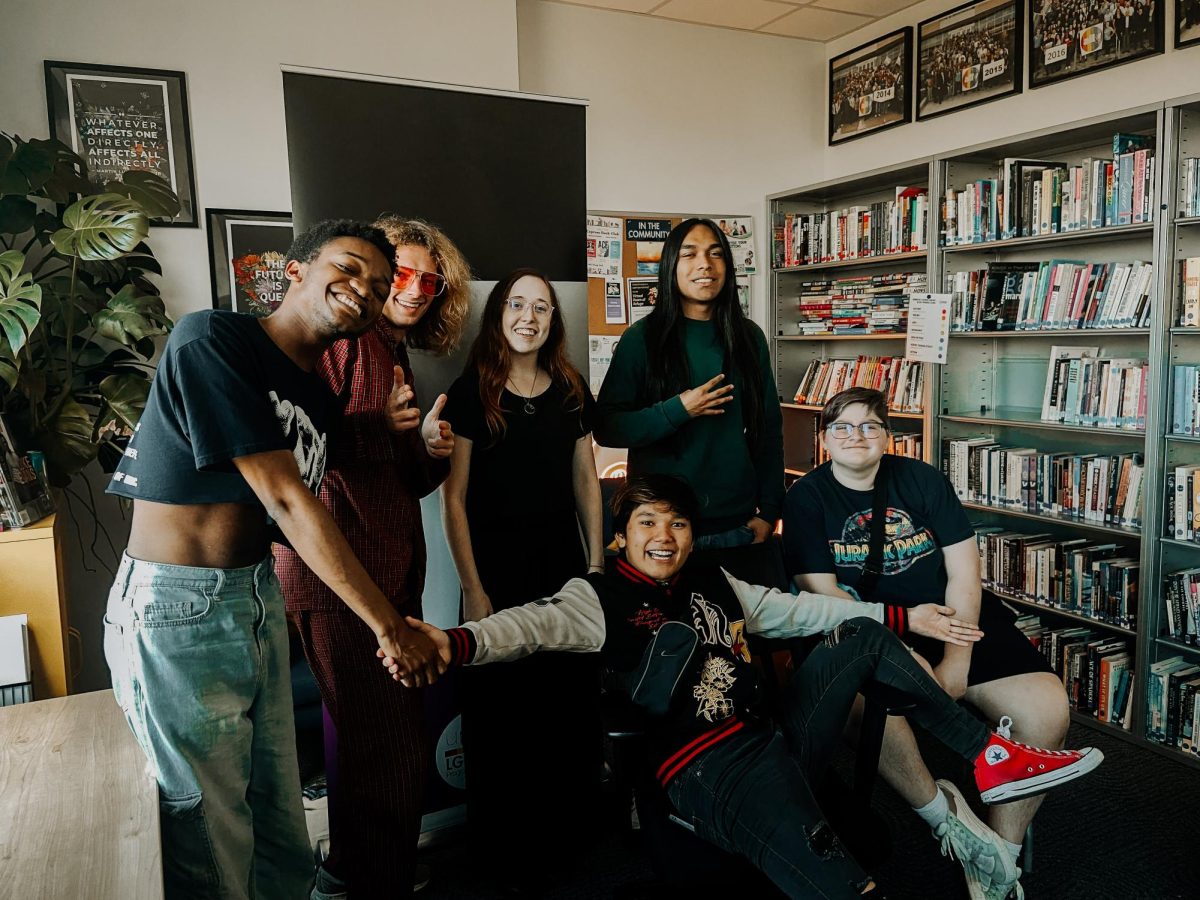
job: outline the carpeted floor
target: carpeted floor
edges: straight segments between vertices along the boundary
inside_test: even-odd
[[[1200,771],[1084,726],[1073,725],[1070,746],[1097,745],[1105,754],[1105,762],[1095,773],[1048,796],[1035,822],[1034,867],[1022,880],[1029,900],[1162,900],[1200,896]],[[923,825],[882,782],[874,795],[874,806],[888,822],[894,844],[890,859],[875,870],[893,898],[957,900],[968,897],[957,864],[940,856],[937,845]],[[590,847],[580,847],[569,874],[552,878],[543,895],[548,900],[579,900],[617,897],[623,900],[657,900],[668,895],[655,883],[645,856],[612,827]],[[423,860],[432,866],[432,882],[418,896],[422,900],[487,900],[507,896],[477,871],[461,842],[451,842],[423,853]],[[932,741],[921,740],[926,759],[936,776],[952,778],[964,789],[973,787],[961,763]],[[755,891],[733,891],[734,897],[755,897]],[[713,889],[707,896],[729,896],[730,891]]]

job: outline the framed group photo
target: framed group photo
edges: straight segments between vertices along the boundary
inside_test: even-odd
[[[1030,0],[1029,11],[1030,52],[1029,61],[1029,87],[1035,88],[1164,52],[1164,21],[1166,13],[1166,0]]]
[[[1177,49],[1193,45],[1200,44],[1200,0],[1176,0],[1175,7],[1175,32],[1174,47]]]
[[[211,208],[206,210],[207,229],[214,307],[264,317],[270,315],[281,303],[287,287],[284,271],[287,252],[294,238],[291,212],[270,212]]]
[[[185,74],[180,72],[54,61],[44,62],[50,135],[73,149],[87,164],[90,179],[102,185],[119,178],[131,170],[146,170],[166,180],[180,200],[180,212],[171,220],[152,220],[153,225],[198,226]]]
[[[829,144],[834,145],[912,121],[912,98],[910,90],[913,29],[910,25],[832,58],[829,65]]]
[[[919,121],[1018,93],[1022,90],[1023,0],[974,0],[923,21],[917,27],[916,117]]]

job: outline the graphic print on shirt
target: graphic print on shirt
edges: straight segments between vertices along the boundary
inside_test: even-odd
[[[727,696],[736,681],[733,665],[729,661],[710,654],[703,665],[699,683],[693,687],[693,696],[698,702],[697,715],[711,722],[721,721],[732,715],[734,711],[733,701]]]
[[[917,529],[908,513],[889,506],[886,513],[883,554],[884,564],[883,575],[892,575],[905,571],[918,560],[935,552],[938,548],[930,531],[924,527]],[[829,541],[835,565],[839,567],[862,569],[869,553],[872,510],[866,509],[851,515],[845,520],[840,538]]]
[[[703,665],[699,681],[693,688],[693,698],[698,702],[697,715],[711,722],[723,721],[734,713],[734,703],[728,696],[737,678],[733,664],[729,661],[710,654]],[[690,601],[693,624],[699,636],[701,644],[731,648],[734,654],[748,662],[750,658],[744,639],[744,620],[730,621],[721,607],[706,600],[701,594],[693,592]]]
[[[748,663],[750,656],[744,641],[744,619],[731,623],[722,609],[718,606],[707,601],[699,593],[692,593],[690,601],[693,623],[702,643],[711,644],[731,648],[735,654]]]
[[[303,480],[307,487],[315,493],[323,478],[326,466],[327,440],[326,436],[318,431],[302,408],[296,406],[289,400],[281,400],[275,391],[270,391],[269,396],[286,438],[295,437],[293,452]]]

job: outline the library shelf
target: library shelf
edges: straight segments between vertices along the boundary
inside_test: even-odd
[[[967,412],[943,413],[938,417],[943,421],[996,426],[1006,426],[1049,430],[1143,440],[1146,435],[1146,430],[1139,430],[1066,424],[1057,422],[1043,421],[1040,417],[1040,411],[1025,408],[1005,407],[996,407],[994,413],[983,412],[977,413]]]
[[[819,412],[823,409],[823,405],[800,404],[792,402],[780,402],[781,407],[788,409],[811,412]],[[925,418],[923,413],[904,412],[889,410],[889,418],[921,420]]]
[[[1162,544],[1174,547],[1196,550],[1200,550],[1200,543],[1191,541],[1181,540],[1169,537],[1161,537],[1158,539]]]
[[[1041,338],[1065,338],[1108,335],[1117,336],[1146,336],[1151,333],[1149,328],[1083,328],[1079,329],[980,331],[950,331],[950,339]],[[1199,333],[1200,329],[1194,329]]]
[[[778,335],[774,338],[779,341],[819,342],[860,341],[902,341],[907,339],[906,333],[878,333],[874,334],[848,334]]]
[[[1080,613],[1063,609],[1013,594],[1002,589],[990,586],[985,583],[982,588],[1005,602],[1010,602],[1032,610],[1072,620],[1091,627],[1096,627],[1131,637],[1136,636],[1136,630],[1125,626],[1105,621]]]
[[[918,250],[841,260],[837,260],[786,267],[773,267],[773,271],[777,274],[793,274],[825,270],[873,266],[891,266],[898,262],[926,262],[928,257],[928,250]]]
[[[1012,249],[1117,240],[1132,237],[1153,235],[1154,223],[1138,223],[1129,225],[1123,225],[1063,232],[1047,235],[1025,236],[998,240],[949,245],[939,248],[943,254],[998,252]]]
[[[1200,216],[1177,217],[1173,223],[1176,227],[1188,227],[1200,225]]]
[[[1182,642],[1177,639],[1161,635],[1154,638],[1155,642],[1167,648],[1173,652],[1187,653],[1200,655],[1200,645],[1190,644]]]
[[[974,502],[960,501],[964,509],[980,511],[1030,520],[1068,526],[1084,530],[1121,536],[1139,540],[1142,536],[1142,528],[1099,523],[1082,519],[1046,513],[1037,513],[1021,509],[1000,507]]]

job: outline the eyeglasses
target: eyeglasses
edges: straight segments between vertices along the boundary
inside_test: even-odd
[[[429,297],[436,297],[443,293],[446,288],[446,279],[440,273],[424,271],[397,264],[392,285],[397,291],[402,292],[408,289],[415,279],[419,279],[419,289],[422,294]]]
[[[544,319],[550,316],[554,312],[554,307],[546,302],[538,300],[531,301],[518,298],[509,298],[505,302],[513,312],[521,314],[528,306],[536,317]]]
[[[887,431],[887,427],[882,423],[874,421],[866,421],[856,425],[844,422],[835,422],[826,426],[826,430],[835,438],[841,440],[849,439],[856,431],[865,439],[872,439],[880,437]]]

